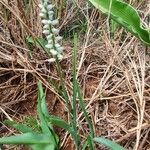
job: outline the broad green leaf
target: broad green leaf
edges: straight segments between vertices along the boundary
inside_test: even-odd
[[[47,118],[50,123],[60,127],[67,130],[68,132],[72,132],[72,130],[69,124],[67,123],[63,120],[55,116],[50,116]]]
[[[149,46],[150,46],[150,30],[143,26],[140,20],[139,14],[138,14],[137,10],[133,8],[133,7],[126,3],[119,0],[89,0],[96,8],[100,10],[104,13],[108,15],[114,20],[124,27],[130,32],[142,41]]]
[[[114,142],[112,142],[112,141],[107,139],[103,137],[96,137],[92,140],[94,141],[104,145],[112,150],[125,150],[123,147]]]
[[[33,150],[54,150],[55,149],[55,145],[53,144],[31,144],[33,145],[29,145],[32,149]]]
[[[34,131],[29,127],[19,123],[14,122],[16,121],[5,120],[4,123],[5,124],[9,126],[14,128],[23,133],[32,132]]]
[[[50,140],[48,135],[44,134],[38,134],[30,133],[26,133],[24,134],[18,135],[7,137],[0,138],[0,144],[23,144],[28,146],[32,148],[32,150],[54,150],[55,148],[55,144],[53,144]]]
[[[38,85],[38,90],[40,102],[41,108],[43,114],[48,117],[49,115],[48,110],[46,104],[45,95],[43,89],[42,84],[39,80]]]
[[[46,103],[45,97],[42,85],[42,84],[39,80],[38,87],[38,103],[37,107],[38,115],[40,120],[40,124],[43,132],[44,134],[48,134],[52,143],[57,147],[58,147],[58,141],[59,141],[57,136],[54,132],[52,127],[50,123],[49,125],[48,122],[47,117],[49,116],[47,108]]]
[[[38,144],[36,143],[41,144],[53,144],[48,135],[46,134],[39,134],[29,133],[26,133],[18,135],[8,137],[4,137],[0,138],[0,144]]]
[[[51,133],[47,124],[46,118],[45,117],[47,116],[44,116],[41,106],[42,101],[45,96],[44,95],[42,90],[41,92],[40,84],[41,84],[39,81],[38,86],[38,99],[37,110],[40,122],[40,123],[43,133],[51,135]]]

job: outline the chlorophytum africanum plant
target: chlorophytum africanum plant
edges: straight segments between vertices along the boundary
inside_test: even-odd
[[[22,134],[14,136],[0,138],[0,144],[24,144],[30,147],[34,150],[55,150],[59,149],[59,142],[58,137],[55,133],[53,129],[53,125],[59,126],[64,129],[70,133],[77,149],[81,149],[83,150],[88,147],[90,150],[94,150],[94,142],[102,144],[113,150],[124,150],[124,148],[117,144],[109,140],[102,137],[95,137],[93,127],[85,107],[84,101],[81,92],[78,82],[76,78],[76,47],[77,41],[75,37],[74,43],[75,47],[74,46],[73,59],[73,91],[72,102],[71,106],[72,112],[70,112],[70,121],[71,122],[67,123],[61,119],[54,116],[49,115],[46,105],[45,98],[41,82],[38,83],[38,101],[37,110],[39,118],[41,131],[37,132],[33,131],[32,128],[26,126],[21,124],[19,124],[13,121],[6,121],[5,123],[19,130]],[[149,30],[142,26],[139,16],[136,10],[128,4],[121,1],[115,0],[89,0],[95,7],[99,9],[104,13],[108,14],[115,21],[120,24],[124,27],[130,32],[142,41],[149,46],[150,44],[150,39]],[[61,40],[63,38],[59,36],[59,30],[55,27],[58,23],[58,19],[54,19],[54,6],[47,0],[43,0],[39,6],[41,9],[40,15],[42,19],[43,27],[43,33],[46,37],[47,41],[46,47],[48,51],[53,57],[48,60],[51,61],[56,61],[62,59],[63,48],[61,45]],[[80,137],[77,125],[76,107],[77,101],[76,102],[77,97],[79,100],[79,104],[84,115],[85,119],[88,124],[89,129],[89,133],[86,139],[85,144],[81,145]],[[68,100],[67,92],[64,84],[62,76],[61,78],[62,87],[62,92],[66,101],[68,106]],[[58,67],[60,72],[61,67]],[[69,112],[69,106],[68,107]]]

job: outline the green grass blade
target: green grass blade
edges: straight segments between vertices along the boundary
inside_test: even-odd
[[[38,87],[38,103],[37,107],[38,115],[40,120],[40,124],[43,132],[44,134],[48,134],[49,136],[49,138],[54,145],[58,148],[58,138],[56,134],[55,134],[51,125],[51,124],[48,123],[47,117],[49,117],[48,111],[47,109],[45,97],[42,85],[42,84],[39,80]]]
[[[74,37],[74,41],[73,56],[73,68],[72,66],[73,70],[73,84],[72,82],[73,90],[73,95],[72,104],[73,108],[71,109],[73,109],[72,122],[72,126],[74,130],[75,134],[74,137],[75,137],[74,141],[75,139],[76,148],[79,149],[80,141],[80,140],[77,129],[77,113],[76,109],[77,105],[77,93],[76,78],[76,73],[77,75],[76,70],[77,69],[76,65],[77,53],[76,55],[77,51],[76,53],[77,49],[77,36],[75,33]]]
[[[49,116],[48,119],[48,121],[52,124],[62,128],[66,130],[67,131],[72,134],[72,130],[69,124],[67,123],[63,120],[55,116]]]
[[[64,129],[70,133],[73,139],[77,138],[76,137],[76,134],[72,126],[71,126],[63,120],[55,116],[49,116],[48,120],[49,120],[50,123],[54,125]]]
[[[28,133],[24,133],[24,134],[7,137],[4,137],[0,138],[0,144],[38,144],[36,143],[41,144],[51,144],[53,143],[49,140],[49,136],[45,134],[40,134]]]
[[[5,124],[9,126],[14,128],[23,133],[32,132],[33,132],[32,128],[29,127],[19,123],[14,122],[16,121],[5,120],[4,123]]]
[[[45,48],[46,43],[47,45],[47,40],[46,40],[41,37],[31,38],[33,37],[27,37],[26,39],[26,43],[29,45],[39,47],[43,49],[47,54],[50,54],[47,48]]]
[[[44,115],[48,117],[49,115],[48,110],[46,104],[45,95],[43,89],[41,81],[40,83],[39,81],[38,86],[39,98],[40,100],[41,110]]]
[[[136,9],[133,8],[133,7],[126,3],[119,0],[89,0],[93,5],[104,13],[105,13],[111,17],[114,20],[124,27],[130,32],[142,41],[149,46],[150,46],[150,30],[145,28],[141,23],[140,18]],[[111,7],[111,11],[110,8],[110,3],[112,4]]]
[[[45,97],[42,86],[41,82],[39,82],[38,85],[38,101],[37,108],[38,114],[40,121],[41,126],[43,133],[47,134],[52,135],[50,131],[45,118],[46,116],[43,115],[46,114],[47,116],[48,111],[47,113],[47,109],[42,107],[42,104],[44,100],[45,102]]]
[[[94,131],[92,123],[90,119],[86,110],[86,107],[83,99],[79,85],[77,81],[77,79],[75,83],[77,87],[77,91],[79,100],[79,104],[83,112],[85,119],[88,124],[90,132],[89,134],[91,134],[88,136],[93,137],[94,137]],[[88,142],[90,145],[89,145],[91,150],[94,150],[94,145],[92,144],[91,146],[91,143],[93,143],[92,138],[87,139],[92,141],[88,141]]]
[[[109,140],[103,137],[96,137],[93,139],[96,143],[97,142],[104,145],[112,150],[125,150],[123,147],[116,143],[111,141],[112,140]]]
[[[33,149],[31,150],[54,150],[55,148],[56,147],[52,144],[34,144],[29,146]]]
[[[23,144],[28,146],[32,148],[32,150],[53,150],[55,149],[55,145],[49,140],[49,136],[45,134],[38,134],[30,133],[26,133],[24,134],[13,136],[0,138],[0,144]]]

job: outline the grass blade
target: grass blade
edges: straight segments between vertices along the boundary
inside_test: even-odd
[[[77,93],[76,78],[76,67],[77,69],[76,64],[77,53],[76,55],[77,51],[76,53],[77,49],[77,36],[75,33],[74,37],[74,41],[73,56],[73,84],[72,82],[73,90],[73,95],[72,104],[73,108],[71,109],[73,109],[72,122],[72,126],[74,130],[75,134],[74,137],[75,137],[74,141],[75,139],[76,148],[79,149],[80,141],[80,140],[77,129],[77,113],[76,109],[77,105]]]
[[[46,104],[45,97],[42,85],[42,84],[39,80],[38,87],[38,103],[37,108],[38,114],[40,121],[41,127],[44,134],[48,134],[49,136],[49,138],[51,141],[56,147],[57,149],[58,147],[58,138],[56,134],[54,133],[53,128],[51,125],[51,124],[48,123],[47,119],[49,116]]]
[[[45,134],[40,134],[28,133],[24,133],[24,134],[7,137],[4,137],[0,138],[0,144],[38,144],[36,143],[41,144],[52,144],[50,140],[49,141],[49,136]]]
[[[123,147],[114,142],[103,137],[96,137],[93,139],[96,143],[97,142],[106,146],[112,150],[125,150]]]
[[[45,101],[45,97],[42,86],[41,82],[39,82],[38,85],[38,101],[37,108],[38,114],[40,121],[41,126],[43,133],[47,134],[52,135],[50,131],[45,118],[47,116],[44,117],[44,115],[45,113],[47,115],[48,112],[47,111],[45,107],[44,108],[41,106],[43,102],[44,103],[43,101]],[[44,113],[43,115],[43,111]]]
[[[22,124],[16,123],[15,121],[5,120],[4,123],[5,124],[9,126],[14,128],[23,133],[32,132],[33,132],[32,128],[29,127]]]

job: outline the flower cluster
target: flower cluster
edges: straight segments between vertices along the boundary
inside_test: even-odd
[[[58,19],[54,19],[54,13],[53,8],[54,10],[54,5],[53,5],[48,1],[50,0],[43,0],[42,4],[39,5],[39,6],[41,9],[41,13],[39,14],[42,19],[43,27],[43,35],[44,33],[47,39],[48,43],[48,44],[44,46],[50,51],[50,52],[53,56],[58,58],[59,60],[63,58],[62,57],[63,48],[60,44],[62,38],[63,37],[59,36],[59,30],[56,28],[55,27],[58,23]]]

